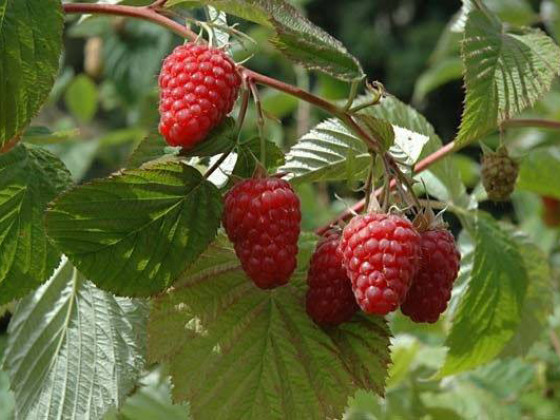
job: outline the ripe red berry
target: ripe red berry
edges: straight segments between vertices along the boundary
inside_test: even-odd
[[[297,243],[300,231],[301,216],[299,199],[288,182],[277,178],[248,179],[233,187],[226,195],[223,223],[229,238],[233,243],[236,253],[242,264],[243,269],[258,287],[265,289],[273,288],[287,283],[296,266],[296,258],[298,250]]]
[[[363,311],[369,314],[377,314],[384,315],[398,308],[404,299],[409,288],[413,277],[417,272],[420,255],[420,236],[416,231],[411,222],[405,218],[396,215],[372,213],[354,217],[344,230],[340,246],[343,257],[343,263],[351,280],[354,294],[357,302]]]
[[[307,280],[309,286],[306,297],[306,309],[309,316],[319,325],[338,325],[349,320],[358,309],[352,289],[350,281],[342,264],[342,255],[339,249],[340,237],[340,231],[329,231],[318,243],[311,259]]]
[[[160,96],[159,110],[160,114],[159,130],[170,146],[181,146],[185,148],[191,148],[196,144],[204,139],[211,130],[218,125],[231,110],[237,98],[241,80],[234,63],[223,51],[203,45],[187,44],[177,47],[164,61],[159,78]]]
[[[421,245],[422,255],[420,263],[420,268],[413,280],[412,285],[401,308],[402,312],[416,322],[434,323],[445,310],[451,295],[452,286],[458,275],[460,263],[460,255],[455,245],[453,235],[445,229],[431,230],[421,233]]]

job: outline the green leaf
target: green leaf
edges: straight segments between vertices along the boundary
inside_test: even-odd
[[[42,419],[79,418],[100,418],[108,408],[120,406],[126,396],[133,388],[144,362],[147,305],[141,301],[119,298],[98,289],[75,269],[65,257],[58,268],[48,282],[19,303],[9,327],[9,338],[4,365],[9,374],[16,401],[17,418]]]
[[[65,94],[65,103],[71,114],[83,123],[87,123],[92,120],[97,110],[98,102],[98,97],[97,88],[94,82],[86,75],[83,74],[76,77],[69,86]]]
[[[120,31],[110,31],[104,30],[101,35],[104,42],[104,76],[113,81],[115,87],[121,98],[131,105],[136,105],[142,97],[149,94],[153,91],[156,78],[161,66],[162,61],[174,44],[173,34],[165,28],[151,23],[130,19],[126,21]]]
[[[554,78],[558,75],[560,67],[560,48],[546,35],[538,29],[525,28],[508,32],[498,20],[487,11],[475,10],[469,13],[465,28],[465,36],[462,46],[462,55],[465,68],[466,102],[461,125],[457,139],[457,146],[463,146],[479,139],[493,130],[502,122],[520,113],[526,108],[532,105],[548,91]]]
[[[256,163],[260,154],[260,139],[257,137],[240,143],[236,149],[237,157],[235,165],[232,174],[242,178],[250,178],[253,174],[256,167]],[[264,167],[270,172],[272,172],[284,163],[284,154],[280,148],[274,143],[266,139],[266,150]]]
[[[337,119],[329,119],[319,124],[301,138],[286,156],[286,163],[279,170],[293,173],[293,181],[297,183],[302,182],[344,180],[348,178],[347,170],[351,165],[355,178],[365,177],[370,161],[370,156],[366,146],[361,139],[351,132]],[[426,135],[408,130],[399,126],[399,120],[398,116],[387,109],[383,115],[368,111],[360,117],[379,126],[369,127],[369,131],[377,130],[378,136],[385,136],[389,145],[392,133],[394,137],[394,144],[388,151],[400,161],[408,165],[415,163],[429,139]],[[379,107],[389,106],[390,101],[397,101],[386,99]]]
[[[475,254],[472,270],[467,289],[462,297],[453,319],[452,328],[446,341],[446,345],[449,349],[444,365],[438,375],[444,376],[464,371],[489,362],[498,356],[515,335],[520,324],[528,285],[530,272],[519,245],[510,228],[502,226],[486,213],[479,212],[464,221],[475,240]]]
[[[545,196],[560,198],[560,184],[558,181],[558,174],[560,171],[560,148],[556,147],[534,149],[522,161],[517,185],[517,189],[529,191]]]
[[[0,148],[23,131],[45,101],[52,87],[58,70],[62,44],[63,17],[60,0],[0,0],[0,71]]]
[[[0,154],[0,304],[19,298],[46,281],[56,266],[60,256],[56,249],[48,242],[43,225],[43,213],[48,203],[71,184],[69,173],[57,158],[44,150],[28,148],[20,144],[7,154]]]
[[[457,80],[462,78],[463,70],[463,65],[459,57],[449,57],[438,61],[421,75],[416,82],[413,97],[413,102],[418,103],[424,100],[429,93],[446,84],[452,81]]]
[[[9,377],[4,371],[0,371],[0,418],[7,420],[13,420],[14,418],[15,403],[14,400],[13,395],[10,390]]]
[[[146,138],[141,141],[131,154],[127,162],[126,167],[130,169],[139,167],[148,162],[161,158],[166,155],[174,156],[178,154],[180,148],[168,148],[166,141],[159,133],[150,133]],[[169,154],[165,152],[169,150]]]
[[[70,142],[74,141],[80,134],[79,129],[72,129],[53,132],[48,128],[43,126],[29,126],[22,136],[22,141],[34,145],[46,145]]]
[[[259,290],[244,274],[231,246],[224,237],[220,237],[188,272],[184,273],[176,287],[157,298],[152,309],[148,326],[148,358],[152,361],[163,361],[170,366],[174,401],[190,401],[193,417],[232,419],[339,418],[349,397],[359,388],[383,392],[388,360],[388,330],[383,318],[358,315],[350,322],[329,330],[319,329],[305,313],[305,264],[313,247],[314,238],[304,237],[300,245],[304,252],[300,253],[299,266],[289,285],[270,291]]]
[[[196,2],[181,0],[172,0],[165,4],[168,8],[182,3],[192,5],[197,3],[212,6],[222,11],[256,23],[274,30],[275,35],[270,41],[290,59],[304,66],[309,69],[321,71],[340,79],[349,81],[363,78],[364,74],[359,62],[346,49],[339,41],[301,15],[299,11],[285,0],[204,0]]]
[[[311,131],[300,138],[297,144],[293,146],[286,156],[286,163],[279,170],[293,173],[293,182],[305,182],[345,180],[347,175],[346,170],[348,158],[351,154],[356,171],[356,177],[364,177],[369,166],[370,156],[364,143],[354,135],[337,119],[329,119],[315,126]]]
[[[521,314],[521,319],[515,335],[501,352],[501,357],[525,356],[533,344],[538,340],[547,324],[547,320],[553,309],[553,296],[549,291],[553,289],[551,268],[546,254],[536,245],[529,240],[526,235],[516,232],[511,232],[518,246],[526,268],[528,277],[528,284]]]
[[[54,242],[83,273],[100,288],[122,295],[137,296],[147,296],[158,292],[171,285],[178,275],[200,255],[214,238],[220,223],[222,209],[221,196],[217,188],[203,178],[197,170],[178,162],[161,162],[135,170],[127,170],[112,177],[81,186],[59,197],[47,211],[46,221],[48,233]]]
[[[237,136],[235,124],[235,120],[229,116],[224,122],[210,132],[207,137],[193,148],[185,152],[185,156],[211,156],[231,151],[237,141]]]
[[[171,399],[171,384],[168,376],[164,375],[161,368],[157,368],[144,377],[140,381],[140,389],[127,399],[118,413],[114,412],[104,416],[104,420],[152,420],[156,419],[175,420],[190,420],[188,404],[173,405]]]
[[[210,21],[213,25],[217,25],[212,27],[212,33],[217,47],[227,46],[230,40],[230,36],[228,31],[221,28],[228,29],[227,15],[223,12],[219,11],[213,7],[207,5],[206,10],[207,15],[209,23]]]
[[[379,118],[385,119],[393,124],[398,139],[402,137],[401,148],[408,151],[409,158],[404,162],[410,165],[422,158],[424,158],[438,150],[442,147],[442,142],[431,124],[418,111],[394,97],[390,97],[383,100],[381,104],[367,108],[364,112]],[[447,157],[430,166],[429,170],[418,175],[416,179],[421,179],[426,185],[430,194],[442,201],[449,202],[458,206],[467,207],[470,201],[458,170],[451,159]],[[398,127],[403,127],[411,131],[428,137],[428,141],[420,147],[420,142],[413,136],[411,142],[408,135],[400,136]],[[390,150],[393,155],[403,161],[396,150]]]
[[[386,152],[392,147],[395,142],[395,133],[393,127],[388,121],[365,114],[360,114],[355,117],[358,122],[365,130],[369,134],[379,141],[381,144],[383,152]]]

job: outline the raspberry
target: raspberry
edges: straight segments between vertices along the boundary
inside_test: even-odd
[[[444,229],[432,230],[421,233],[421,253],[420,268],[413,280],[412,285],[401,308],[402,313],[406,315],[416,322],[434,323],[445,310],[451,295],[452,286],[458,275],[460,260],[460,255],[456,248],[453,236],[450,232]]]
[[[351,280],[354,294],[357,302],[363,311],[367,313],[384,315],[398,308],[404,299],[409,288],[412,278],[417,272],[420,255],[420,236],[416,231],[411,222],[404,218],[396,215],[372,213],[354,217],[344,230],[340,245],[340,249],[343,255],[343,263]]]
[[[165,138],[168,144],[172,146],[181,146],[188,149],[203,140],[212,129],[217,126],[232,109],[237,97],[241,81],[234,62],[221,50],[202,45],[188,44],[176,48],[164,61],[159,78],[160,94],[160,101],[159,108],[160,116],[159,131]]]
[[[338,248],[340,241],[340,231],[329,231],[318,243],[311,259],[307,280],[309,286],[306,297],[306,307],[308,315],[319,325],[338,325],[349,320],[358,309],[352,289],[350,281],[342,264],[342,256]]]
[[[488,152],[483,155],[482,160],[482,180],[489,199],[496,202],[508,200],[511,194],[514,190],[519,170],[519,164],[510,157],[505,147],[501,147],[495,152]]]
[[[560,200],[552,197],[545,196],[541,197],[543,208],[542,217],[543,221],[547,226],[552,227],[556,227],[560,226]]]
[[[248,179],[233,187],[226,195],[223,223],[229,238],[234,245],[235,250],[244,270],[257,286],[264,289],[270,289],[287,283],[296,266],[296,258],[298,250],[297,243],[300,231],[301,216],[299,199],[288,182],[277,178]]]

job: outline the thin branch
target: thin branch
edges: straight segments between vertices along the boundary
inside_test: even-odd
[[[364,131],[362,127],[352,118],[351,111],[356,112],[356,108],[347,112],[331,102],[300,88],[261,74],[241,66],[237,66],[242,76],[256,83],[264,85],[283,92],[307,102],[340,119],[365,142],[371,150],[379,153],[381,143]],[[192,41],[197,40],[197,34],[181,24],[159,13],[154,8],[160,7],[166,1],[156,0],[152,5],[144,7],[104,4],[83,4],[77,3],[63,4],[64,11],[69,14],[75,13],[88,14],[100,14],[117,15],[137,18],[153,22],[169,29],[173,32]],[[560,122],[537,119],[519,119],[502,122],[502,127],[507,128],[534,127],[553,129],[560,129]],[[451,142],[416,164],[414,168],[414,173],[419,173],[459,148],[455,148],[455,143]],[[318,230],[323,233],[329,226],[345,219],[352,214],[361,211],[366,203],[362,200],[353,207],[335,219],[331,224]],[[392,189],[395,185],[394,179],[390,185]],[[376,191],[376,197],[381,193],[381,189]],[[388,154],[386,159],[393,160]]]
[[[437,162],[456,150],[455,147],[455,141],[447,144],[415,165],[414,170],[414,174],[420,173],[428,168],[428,167]],[[353,214],[361,212],[365,206],[365,200],[361,200],[351,208],[342,213],[330,222],[316,230],[317,234],[321,235],[332,226],[353,216]],[[374,192],[378,198],[382,192],[382,187]],[[396,184],[394,180],[390,183],[390,188],[394,188]]]
[[[504,121],[501,125],[502,128],[523,128],[534,127],[550,129],[556,130],[560,130],[560,121],[547,120],[543,119],[512,119]]]
[[[100,4],[64,3],[63,8],[64,12],[68,14],[98,14],[115,15],[136,18],[156,23],[171,30],[173,32],[182,37],[187,38],[192,41],[196,40],[197,34],[179,23],[169,18],[158,13],[154,10],[148,7],[142,7],[107,4]]]
[[[226,160],[233,150],[233,148],[228,151],[223,153],[220,157],[206,172],[203,176],[204,179],[208,179],[221,165]]]
[[[248,86],[246,86],[242,94],[242,98],[237,119],[236,126],[237,137],[238,139],[242,129],[245,119],[248,107],[249,100],[251,95],[251,92]]]
[[[266,166],[266,141],[264,127],[265,129],[265,121],[264,114],[260,97],[257,87],[251,79],[247,79],[247,83],[252,94],[255,106],[257,113],[257,125],[260,141],[260,161],[263,166]]]

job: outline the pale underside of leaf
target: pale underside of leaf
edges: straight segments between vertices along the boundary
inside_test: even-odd
[[[465,68],[466,102],[461,125],[457,139],[457,146],[464,145],[476,140],[489,133],[504,121],[520,113],[526,108],[532,105],[548,91],[554,78],[560,73],[560,49],[548,36],[538,29],[524,28],[515,32],[507,32],[499,21],[483,11],[475,10],[470,12],[466,23],[464,39],[462,46],[462,55]]]
[[[119,406],[135,384],[144,362],[145,340],[145,324],[147,313],[147,305],[141,301],[115,297],[98,289],[88,281],[63,257],[60,265],[48,282],[19,303],[9,327],[9,338],[4,365],[9,374],[16,399],[17,414],[21,418],[37,419],[82,418],[100,419],[109,408]]]
[[[308,133],[303,136],[287,155],[285,164],[279,170],[292,173],[292,181],[297,182],[347,180],[350,166],[352,175],[357,178],[364,178],[371,160],[370,155],[364,142],[351,132],[337,119],[329,119],[319,124]],[[390,124],[385,120],[372,115],[376,122],[381,127],[375,130],[377,136],[383,135],[390,147],[389,153],[400,162],[408,166],[412,165],[418,160],[424,147],[429,140],[426,135],[420,134],[401,127],[396,124]]]

